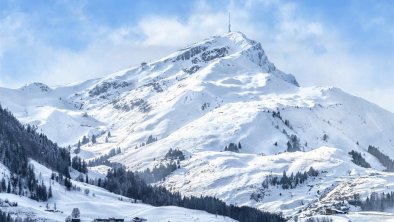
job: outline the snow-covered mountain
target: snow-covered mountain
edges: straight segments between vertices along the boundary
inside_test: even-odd
[[[394,159],[394,114],[360,98],[350,95],[335,87],[302,87],[293,75],[282,72],[269,61],[260,43],[249,39],[241,32],[232,32],[225,35],[213,37],[191,45],[157,61],[117,72],[103,78],[57,87],[50,87],[40,83],[34,83],[18,89],[0,88],[0,101],[3,107],[10,109],[21,122],[35,125],[51,139],[64,146],[74,146],[85,136],[91,138],[94,134],[98,142],[83,144],[80,156],[90,159],[106,154],[113,148],[120,147],[123,152],[110,159],[123,164],[135,171],[153,167],[165,161],[164,157],[170,148],[179,149],[188,157],[181,163],[181,167],[159,184],[187,195],[207,194],[218,197],[230,203],[253,206],[270,211],[283,212],[289,216],[299,215],[319,200],[322,190],[331,191],[338,187],[348,191],[349,196],[361,192],[364,196],[371,192],[359,183],[368,183],[368,174],[385,181],[385,186],[375,188],[382,191],[392,188],[389,181],[394,181],[393,175],[382,171],[385,167],[367,151],[369,145],[377,147],[385,154]],[[305,171],[312,167],[324,172],[320,177],[308,181],[313,188],[304,185],[292,190],[268,189],[261,200],[250,199],[251,195],[259,190],[264,179],[269,175],[281,175],[284,170],[291,172]],[[372,165],[370,170],[355,165],[347,153],[352,150],[359,152]],[[243,144],[240,153],[222,152],[230,143]],[[149,135],[158,139],[147,143]],[[109,131],[112,137],[106,138]],[[289,153],[288,150],[301,152]]]

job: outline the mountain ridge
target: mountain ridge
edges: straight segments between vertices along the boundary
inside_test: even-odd
[[[133,116],[137,119],[150,121],[145,115],[158,116],[157,124],[163,124],[163,111],[167,116],[174,110],[187,121],[178,126],[183,126],[195,118],[199,118],[224,106],[235,105],[241,103],[260,106],[266,111],[273,111],[287,107],[302,107],[311,109],[318,106],[319,102],[326,103],[327,107],[340,104],[336,100],[342,100],[346,97],[347,102],[352,101],[354,97],[348,98],[348,94],[339,92],[337,88],[328,87],[306,87],[300,88],[294,76],[281,72],[269,61],[259,43],[249,39],[241,32],[232,32],[219,37],[212,37],[171,54],[154,62],[123,70],[102,78],[89,80],[76,84],[52,88],[40,83],[34,83],[21,88],[22,91],[35,88],[41,89],[42,95],[36,96],[13,90],[1,88],[0,100],[24,122],[43,127],[48,136],[63,145],[74,144],[84,135],[89,136],[110,130],[109,123],[113,114],[118,118]],[[45,126],[51,123],[48,119],[58,120],[65,123],[70,121],[74,127],[79,122],[81,127],[75,127],[78,132],[72,139],[59,139],[57,135],[64,134],[65,130],[55,134],[51,132],[56,126]],[[148,132],[152,125],[148,123],[144,130]],[[189,105],[194,106],[194,110],[187,111]],[[162,137],[169,136],[169,129]],[[141,135],[139,140],[149,135]],[[122,145],[132,147],[139,144],[131,145]],[[175,119],[170,122],[176,125]],[[90,126],[90,130],[82,126]],[[166,102],[161,101],[164,97]],[[165,107],[164,111],[159,109]]]

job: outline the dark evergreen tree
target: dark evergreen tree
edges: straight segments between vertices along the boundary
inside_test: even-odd
[[[288,128],[293,129],[293,128],[290,123],[290,121],[286,119],[284,122],[284,123]]]
[[[79,154],[81,149],[81,143],[79,140],[76,148],[74,151],[75,154]]]
[[[94,135],[92,135],[92,142],[94,145],[97,141],[96,140],[96,136]]]
[[[51,184],[48,190],[48,199],[52,198],[53,194],[52,193],[52,189]]]
[[[11,183],[9,179],[7,187],[7,193],[11,193]]]
[[[1,187],[0,185],[1,191],[0,192],[7,192],[7,187],[6,182],[4,176],[1,181]]]
[[[67,189],[67,190],[71,190],[72,184],[69,178],[65,178],[64,183],[64,184]]]
[[[71,214],[71,218],[74,219],[79,219],[80,217],[80,212],[79,208],[74,208]]]
[[[157,141],[157,138],[155,138],[151,135],[150,135],[147,140],[145,144],[146,145],[148,145],[149,144]]]
[[[328,138],[329,138],[327,134],[324,134],[322,138],[323,140],[323,141],[327,142]]]
[[[295,135],[291,135],[290,138],[290,139],[287,143],[287,151],[290,152],[301,151],[300,146],[300,142],[299,138]]]
[[[82,173],[87,173],[88,171],[86,162],[83,160],[78,156],[74,156],[72,159],[71,164],[72,168],[73,168],[78,171]]]
[[[237,152],[238,154],[239,150],[238,146],[234,143],[231,143],[227,146],[226,146],[224,150],[226,151]]]
[[[272,112],[272,117],[277,118],[279,118],[281,121],[282,119],[279,109],[277,112],[275,111]]]
[[[88,143],[89,141],[89,139],[85,136],[83,136],[81,144],[83,145]]]

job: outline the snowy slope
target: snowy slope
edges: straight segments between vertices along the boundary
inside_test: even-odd
[[[182,168],[174,172],[163,184],[168,188],[181,191],[187,195],[199,195],[204,192],[221,198],[231,203],[250,205],[269,210],[282,211],[287,215],[293,215],[303,208],[299,201],[303,198],[313,202],[316,198],[316,193],[305,194],[306,187],[297,188],[291,195],[287,193],[280,198],[273,196],[257,203],[250,200],[250,196],[270,172],[281,174],[284,169],[295,172],[313,166],[317,169],[328,171],[326,176],[311,182],[319,190],[348,181],[355,177],[366,178],[372,172],[380,172],[378,178],[384,182],[394,180],[391,174],[381,172],[385,168],[372,156],[366,152],[368,146],[373,145],[394,159],[394,114],[360,98],[348,94],[335,87],[300,87],[294,76],[280,71],[268,59],[260,43],[249,39],[242,33],[232,32],[222,36],[213,37],[191,45],[157,61],[117,72],[102,78],[64,86],[52,88],[38,82],[18,89],[0,88],[0,103],[11,110],[22,122],[36,125],[53,140],[62,145],[74,145],[84,136],[98,135],[97,143],[83,145],[81,155],[85,158],[93,158],[107,153],[111,148],[120,147],[123,152],[110,160],[122,163],[133,170],[141,170],[159,164],[170,148],[182,150],[189,158],[181,164]],[[374,169],[366,170],[353,164],[347,153],[352,150],[361,152]],[[296,135],[300,140],[302,152],[284,154],[290,135]],[[242,143],[241,154],[221,152],[231,142]],[[140,147],[150,135],[159,138],[157,142]],[[105,138],[109,130],[112,135],[106,143]],[[280,112],[280,117],[273,115],[273,111]],[[282,193],[278,190],[272,190],[273,194]],[[369,189],[364,189],[365,196]],[[99,166],[97,170],[103,172]]]
[[[82,221],[91,221],[96,218],[107,218],[111,217],[118,218],[122,218],[129,221],[135,217],[141,217],[153,221],[164,221],[162,222],[172,221],[235,221],[231,219],[221,216],[216,216],[203,211],[193,210],[177,207],[170,206],[166,207],[154,207],[149,205],[138,203],[132,203],[129,198],[114,194],[98,187],[76,181],[72,181],[73,184],[81,188],[81,191],[67,191],[65,187],[50,179],[52,171],[41,165],[36,162],[31,161],[35,168],[35,174],[40,175],[47,187],[52,183],[53,197],[47,202],[38,202],[25,197],[12,194],[0,193],[0,199],[4,200],[7,199],[12,202],[18,202],[18,207],[0,207],[2,211],[10,212],[14,215],[17,215],[22,218],[28,216],[32,219],[43,221],[65,221],[65,218],[70,215],[74,208],[79,208]],[[50,209],[54,210],[54,204],[56,204],[56,209],[60,212],[50,212],[46,211],[47,203]],[[89,189],[89,194],[87,196],[84,192],[85,189]],[[1,168],[3,173],[7,169]]]
[[[271,156],[261,156],[253,154],[243,154],[231,152],[215,152],[209,151],[196,154],[182,163],[182,168],[176,171],[164,181],[160,183],[172,190],[180,191],[186,195],[209,195],[218,197],[230,203],[241,205],[248,205],[273,212],[282,213],[287,216],[295,215],[299,210],[304,211],[311,205],[315,204],[332,203],[347,197],[351,197],[355,194],[359,194],[364,198],[371,193],[371,187],[376,193],[394,189],[394,174],[381,172],[379,170],[362,168],[351,162],[351,157],[341,149],[326,147],[321,147],[311,151],[305,152],[284,153]],[[307,183],[299,185],[294,189],[285,190],[274,186],[267,189],[261,190],[264,179],[269,176],[282,176],[283,171],[286,171],[288,176],[293,173],[308,171],[310,166],[322,172],[318,177],[308,179]],[[252,193],[259,193],[263,196],[257,201],[251,198]],[[324,199],[320,199],[327,193],[323,192],[337,188],[335,192],[329,193]],[[379,163],[371,159],[370,163],[379,169]],[[380,181],[372,187],[370,186],[378,181]]]

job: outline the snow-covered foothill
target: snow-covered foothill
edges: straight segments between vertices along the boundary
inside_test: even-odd
[[[145,218],[149,221],[177,221],[181,222],[186,221],[235,221],[229,218],[221,216],[216,216],[203,211],[193,210],[173,206],[159,207],[154,207],[146,204],[136,203],[129,198],[111,193],[101,188],[84,183],[72,180],[73,185],[80,188],[80,191],[77,190],[67,191],[65,187],[50,179],[52,172],[51,170],[34,161],[31,161],[39,180],[42,180],[47,187],[52,186],[53,197],[48,202],[38,202],[28,198],[28,197],[5,193],[0,193],[0,199],[18,203],[18,207],[0,207],[1,211],[10,212],[13,216],[22,218],[29,217],[36,220],[43,221],[65,221],[66,217],[69,216],[74,208],[78,208],[80,212],[82,221],[92,221],[97,218],[105,219],[112,218],[124,219],[129,222],[135,217]]]

